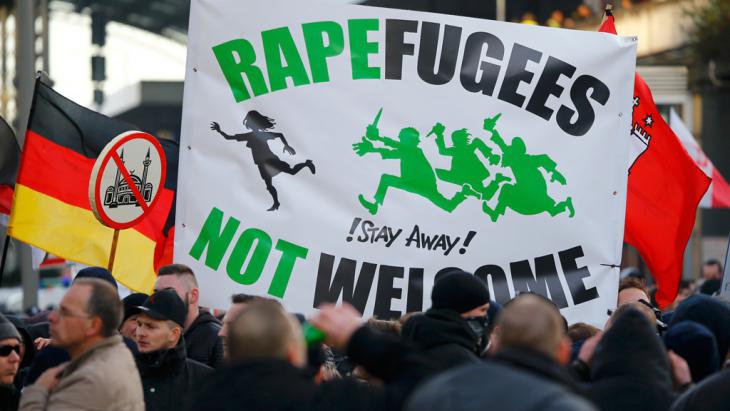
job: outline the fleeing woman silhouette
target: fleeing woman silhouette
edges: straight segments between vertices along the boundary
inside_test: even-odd
[[[293,175],[299,172],[302,168],[308,167],[314,175],[315,169],[314,163],[310,160],[291,166],[277,157],[268,146],[268,140],[280,139],[284,145],[283,152],[293,155],[297,152],[288,144],[282,133],[268,131],[275,126],[275,120],[261,114],[257,111],[253,110],[248,112],[242,124],[251,131],[241,134],[229,135],[222,131],[217,122],[211,122],[211,129],[222,135],[225,139],[246,142],[246,146],[251,149],[253,160],[257,166],[266,186],[274,201],[268,211],[277,210],[280,205],[277,192],[272,183],[272,178],[281,172]]]

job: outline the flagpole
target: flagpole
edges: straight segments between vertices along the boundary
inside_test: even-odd
[[[2,258],[0,262],[0,287],[2,287],[2,282],[3,274],[5,270],[6,262],[10,240],[10,238],[6,233],[4,236],[4,244],[3,249]]]
[[[115,229],[114,232],[111,248],[109,260],[108,264],[108,268],[107,268],[110,273],[112,273],[113,269],[118,240],[119,233],[120,229]]]

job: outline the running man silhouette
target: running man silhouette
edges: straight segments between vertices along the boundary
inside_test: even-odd
[[[437,176],[440,180],[456,184],[461,186],[467,184],[478,193],[477,197],[487,201],[492,198],[498,189],[501,182],[512,180],[498,172],[488,185],[483,184],[484,180],[489,177],[490,173],[476,154],[477,151],[481,152],[491,165],[499,164],[500,157],[494,153],[481,139],[471,137],[470,133],[465,129],[456,130],[451,135],[453,147],[446,147],[444,136],[445,126],[440,123],[436,123],[428,135],[436,134],[435,142],[441,155],[452,157],[450,170],[440,169],[435,170]]]
[[[353,144],[353,149],[358,156],[362,156],[368,153],[379,153],[383,159],[400,159],[401,176],[397,176],[386,174],[382,174],[373,202],[367,201],[361,193],[358,198],[362,206],[375,216],[379,207],[383,204],[388,188],[396,188],[419,195],[428,199],[435,205],[448,212],[452,212],[459,204],[465,200],[467,194],[477,195],[467,185],[462,186],[462,190],[449,200],[438,191],[435,172],[419,145],[420,141],[419,132],[414,128],[410,127],[401,129],[397,141],[388,137],[380,136],[377,124],[382,108],[376,118],[375,122],[367,127],[366,135],[362,138],[361,142]],[[380,142],[386,147],[375,147],[372,142]]]
[[[268,146],[268,140],[280,139],[284,145],[283,152],[293,155],[297,153],[288,143],[282,133],[268,131],[275,126],[275,120],[261,114],[257,111],[253,110],[248,112],[242,124],[251,131],[241,134],[230,135],[223,132],[217,122],[212,122],[210,128],[218,133],[226,139],[230,140],[246,142],[246,146],[251,149],[253,160],[256,165],[269,193],[275,202],[267,211],[273,211],[278,209],[280,205],[277,192],[272,183],[272,178],[282,172],[294,175],[307,166],[314,175],[315,171],[314,163],[310,160],[291,166],[277,157]]]
[[[491,140],[502,150],[502,167],[508,167],[512,170],[515,181],[511,184],[504,184],[501,188],[495,208],[490,208],[485,200],[482,205],[484,211],[494,223],[509,208],[518,213],[525,215],[535,215],[547,211],[551,216],[555,216],[567,210],[571,219],[575,214],[571,197],[567,197],[564,201],[556,203],[547,193],[547,184],[543,175],[539,169],[542,168],[551,174],[551,182],[556,181],[562,185],[567,184],[564,176],[556,170],[556,164],[547,154],[535,155],[527,154],[524,141],[519,137],[514,137],[508,146],[494,127],[501,114],[484,120],[484,129],[492,134]]]

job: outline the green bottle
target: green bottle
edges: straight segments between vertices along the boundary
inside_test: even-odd
[[[324,332],[315,327],[308,322],[305,322],[302,326],[302,330],[304,337],[307,346],[311,346],[314,344],[323,342],[326,336]]]

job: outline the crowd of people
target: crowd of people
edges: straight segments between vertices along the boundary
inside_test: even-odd
[[[617,306],[602,329],[584,323],[568,324],[554,303],[537,293],[522,293],[501,307],[491,299],[487,285],[470,273],[456,270],[438,278],[432,290],[430,309],[421,313],[410,313],[399,319],[363,319],[351,305],[323,305],[311,319],[288,311],[278,301],[260,296],[235,294],[221,321],[199,305],[200,291],[192,269],[176,264],[161,268],[152,295],[133,293],[120,300],[115,281],[109,272],[96,266],[79,271],[57,309],[27,318],[0,315],[0,410],[369,410],[445,411],[496,410],[727,410],[730,405],[730,305],[718,297],[700,293],[687,286],[670,309],[661,312],[652,303],[651,293],[642,280],[630,275],[620,281]],[[705,265],[703,284],[715,280],[723,268],[714,260]]]

